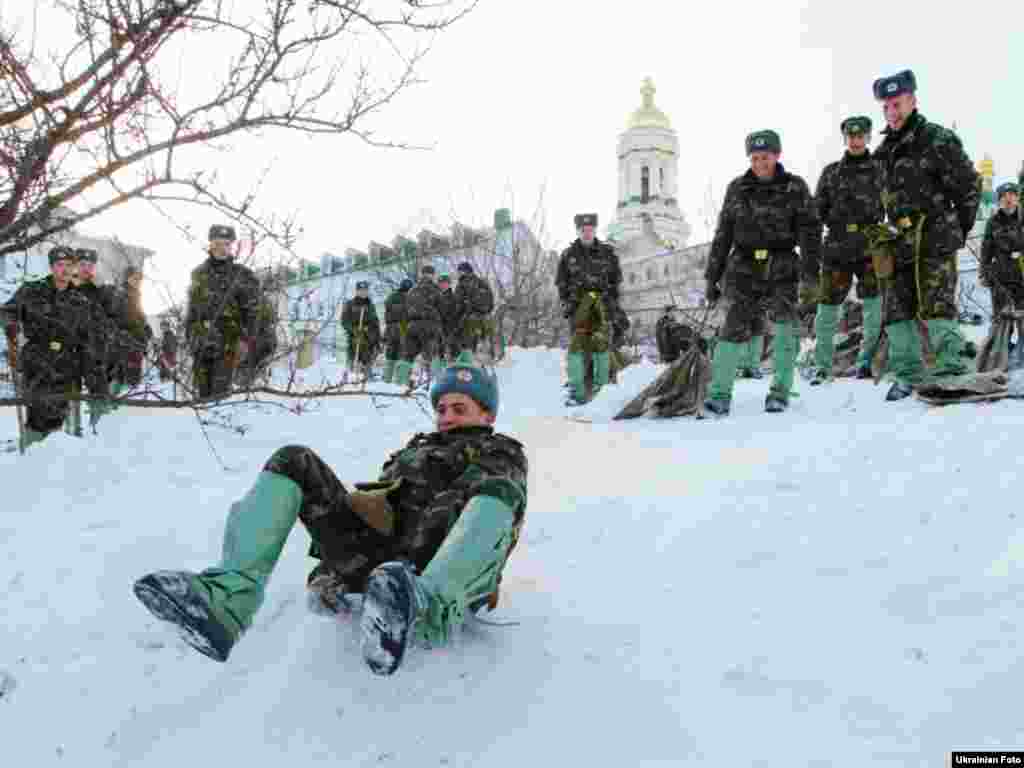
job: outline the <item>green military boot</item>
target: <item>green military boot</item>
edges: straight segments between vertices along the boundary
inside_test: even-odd
[[[376,567],[367,579],[360,627],[362,656],[371,671],[379,675],[391,675],[400,667],[414,633],[426,645],[433,647],[446,644],[464,621],[467,613],[482,605],[497,590],[499,577],[513,540],[514,511],[504,502],[491,496],[475,496],[467,504],[437,552],[419,577],[407,561],[388,562]]]
[[[593,384],[595,393],[610,382],[610,367],[611,363],[610,356],[610,352],[595,352],[592,354],[593,368]]]
[[[886,329],[888,337],[888,370],[894,381],[886,396],[886,401],[899,401],[912,394],[913,386],[922,382],[925,376],[925,368],[922,356],[922,345],[917,323],[911,319],[887,324]]]
[[[863,334],[862,341],[856,364],[857,370],[856,374],[857,378],[864,379],[872,377],[871,369],[872,361],[877,350],[881,333],[882,317],[882,297],[864,298],[862,302],[863,314]]]
[[[394,375],[397,361],[395,360],[386,358],[382,375],[382,381],[385,383],[391,383]]]
[[[281,475],[263,471],[245,497],[232,505],[225,528],[222,559],[218,567],[204,570],[198,574],[182,571],[158,571],[135,581],[134,590],[137,597],[155,617],[174,624],[184,641],[201,653],[217,661],[226,661],[233,647],[251,624],[264,599],[265,589],[288,536],[297,519],[302,500],[301,490],[295,482]]]
[[[754,335],[746,345],[743,345],[743,352],[738,365],[739,370],[737,375],[742,378],[762,379],[764,374],[761,369],[761,360],[763,356],[764,342],[764,335]]]
[[[570,388],[570,402],[567,404],[580,404],[584,402],[585,396],[585,385],[584,356],[582,352],[572,352],[567,355],[567,371]]]
[[[728,341],[720,340],[716,343],[712,361],[712,377],[708,391],[708,398],[705,402],[705,408],[720,416],[724,416],[729,413],[731,405],[731,396],[740,358],[746,345]]]
[[[476,364],[473,353],[469,349],[461,351],[455,359],[453,365],[462,365],[475,366]]]
[[[816,340],[814,357],[815,361],[815,372],[810,384],[814,386],[818,385],[831,378],[834,355],[834,338],[840,307],[836,305],[820,304],[819,302],[815,319],[815,328]]]
[[[967,367],[963,361],[962,354],[964,346],[964,340],[960,332],[959,325],[956,321],[948,319],[933,319],[927,321],[928,332],[930,345],[935,355],[936,360],[932,375],[938,377],[945,377],[962,375],[967,372]]]
[[[409,361],[402,359],[395,364],[393,383],[405,387],[411,387],[411,375],[414,364]]]
[[[41,442],[46,439],[48,433],[41,432],[25,428],[20,437],[19,446],[20,453],[23,453],[33,444]]]
[[[783,412],[787,407],[794,380],[794,372],[798,347],[796,329],[794,324],[774,323],[773,357],[774,373],[771,387],[765,401],[765,411],[770,412]]]

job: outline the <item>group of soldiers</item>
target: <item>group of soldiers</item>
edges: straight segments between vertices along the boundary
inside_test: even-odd
[[[383,379],[386,383],[410,384],[416,359],[421,356],[424,367],[429,367],[431,378],[436,378],[444,367],[444,361],[453,362],[463,352],[492,357],[495,331],[492,316],[494,305],[494,291],[485,279],[476,274],[471,263],[463,262],[458,265],[458,284],[453,290],[448,273],[438,275],[434,266],[426,265],[421,268],[419,279],[415,284],[406,277],[385,301],[385,327],[382,335],[380,321],[369,295],[369,282],[361,281],[356,284],[356,295],[343,306],[341,323],[348,336],[347,360],[350,371],[358,365],[368,371],[383,344],[385,359]]]
[[[100,285],[95,282],[98,254],[94,249],[57,245],[48,251],[49,276],[24,283],[0,309],[0,316],[7,338],[8,365],[16,375],[18,396],[30,398],[18,438],[21,451],[63,427],[71,434],[82,436],[80,395],[86,393],[97,398],[88,403],[92,428],[114,405],[108,400],[141,381],[144,354],[152,335],[142,311],[140,289],[141,273],[134,267],[126,268],[121,285]]]

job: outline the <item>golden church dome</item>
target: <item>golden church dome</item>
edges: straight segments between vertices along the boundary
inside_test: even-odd
[[[627,129],[646,128],[657,128],[671,130],[671,124],[668,116],[654,105],[654,96],[656,89],[651,78],[647,77],[643,82],[641,89],[642,103],[631,115],[628,120]]]

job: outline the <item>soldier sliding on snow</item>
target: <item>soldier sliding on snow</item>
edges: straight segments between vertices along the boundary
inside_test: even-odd
[[[437,432],[417,435],[385,463],[377,481],[347,490],[324,461],[308,447],[286,446],[273,453],[246,496],[233,504],[227,518],[221,563],[202,572],[158,571],[135,582],[135,595],[156,617],[176,625],[187,643],[210,658],[224,662],[253,620],[264,599],[266,586],[296,520],[301,521],[312,537],[310,555],[321,560],[307,580],[312,606],[317,612],[347,610],[346,593],[365,593],[360,627],[362,656],[373,673],[388,676],[397,670],[413,637],[434,646],[446,643],[470,612],[496,607],[502,570],[518,537],[527,504],[527,460],[520,442],[492,430],[498,407],[497,379],[480,368],[457,364],[445,370],[431,389]]]

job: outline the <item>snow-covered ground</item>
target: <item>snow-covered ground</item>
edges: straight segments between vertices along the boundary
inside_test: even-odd
[[[300,415],[267,405],[239,412],[247,434],[200,426],[190,413],[125,408],[101,422],[100,435],[79,440],[58,434],[24,456],[0,455],[0,752],[4,766],[179,766],[186,765],[486,766],[930,766],[943,765],[952,748],[1022,748],[1024,533],[1017,484],[1024,468],[1024,404],[1020,400],[942,408],[882,401],[886,387],[848,380],[813,389],[803,382],[788,414],[765,414],[761,405],[769,382],[739,381],[731,419],[610,422],[610,415],[657,375],[657,366],[636,365],[586,409],[594,424],[567,421],[561,403],[560,352],[517,349],[501,372],[500,428],[526,443],[531,464],[526,530],[507,570],[498,618],[515,626],[470,626],[453,649],[415,652],[394,678],[378,679],[363,666],[355,643],[355,624],[311,615],[305,607],[306,533],[299,527],[289,540],[262,612],[227,664],[221,666],[190,650],[136,602],[130,584],[150,569],[211,566],[218,557],[224,517],[275,448],[291,442],[316,448],[348,482],[373,478],[388,453],[431,423],[426,413],[407,401],[339,397]],[[0,427],[14,433],[14,409],[4,409]]]

